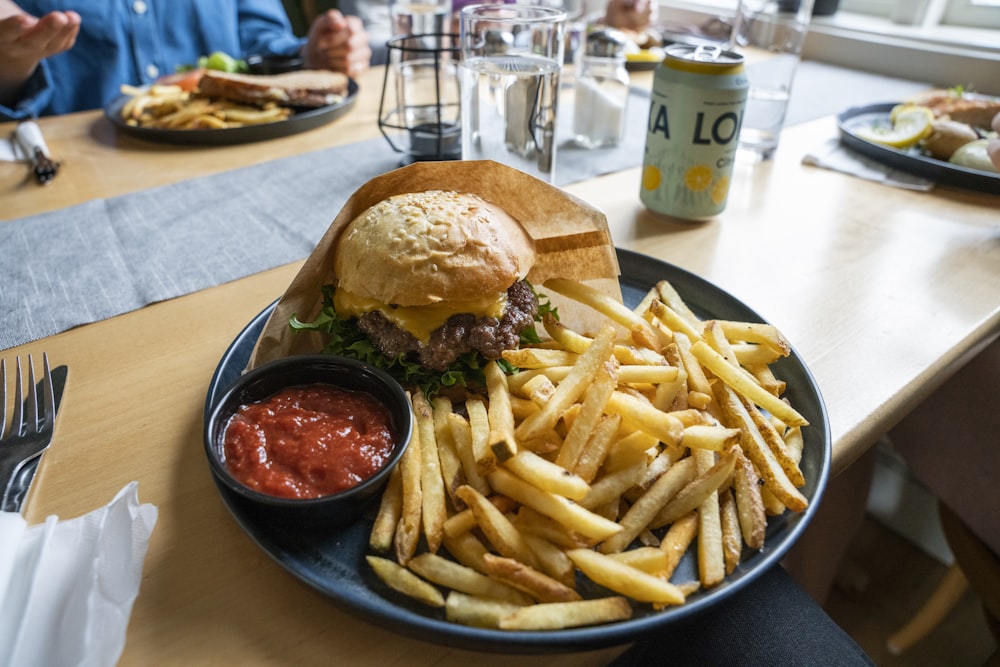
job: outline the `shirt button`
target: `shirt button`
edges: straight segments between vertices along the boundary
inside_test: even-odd
[[[145,69],[147,77],[154,79],[158,77],[160,72],[156,65],[151,64],[147,65]]]
[[[133,3],[133,9],[136,14],[141,15],[145,14],[147,10],[147,4],[142,0],[135,0]]]

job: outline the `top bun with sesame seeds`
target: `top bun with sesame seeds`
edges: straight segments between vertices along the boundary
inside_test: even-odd
[[[450,301],[472,301],[501,295],[516,281],[523,278],[534,263],[535,253],[533,240],[519,223],[501,208],[472,194],[435,190],[395,195],[376,204],[354,219],[343,231],[338,241],[334,261],[339,288],[360,296],[399,306],[418,306]]]
[[[339,234],[334,254],[334,270],[337,281],[333,304],[338,316],[357,318],[359,327],[386,356],[411,355],[427,368],[446,369],[467,352],[478,352],[488,359],[499,358],[503,350],[517,347],[520,332],[533,324],[538,300],[524,278],[535,262],[534,242],[525,229],[500,207],[473,194],[434,190],[396,195],[379,202],[353,219]]]

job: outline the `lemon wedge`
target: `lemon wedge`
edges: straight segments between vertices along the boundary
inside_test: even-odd
[[[856,130],[856,135],[865,140],[897,148],[908,148],[929,135],[932,131],[932,125],[934,118],[933,112],[926,107],[913,105],[899,105],[890,112],[891,127],[877,125]]]
[[[626,53],[626,61],[636,63],[658,63],[664,59],[665,55],[665,51],[660,48],[654,47],[649,49],[642,49],[638,51]]]

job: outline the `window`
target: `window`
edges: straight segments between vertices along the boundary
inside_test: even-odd
[[[879,17],[888,18],[897,23],[919,25],[931,31],[937,26],[944,26],[1000,29],[1000,0],[841,0],[840,6],[843,11]]]

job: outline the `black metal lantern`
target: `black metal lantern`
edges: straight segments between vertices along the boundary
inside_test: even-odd
[[[385,69],[378,121],[380,130],[393,149],[405,155],[404,162],[432,160],[458,160],[461,156],[459,69],[460,49],[458,35],[441,33],[402,36],[388,40],[388,63]]]

